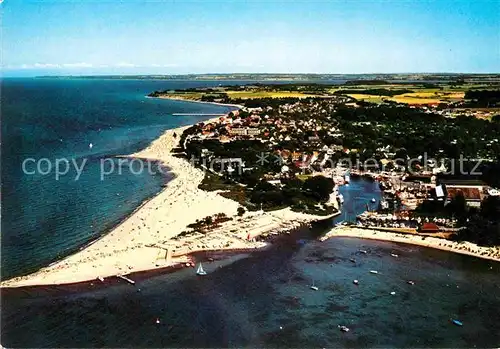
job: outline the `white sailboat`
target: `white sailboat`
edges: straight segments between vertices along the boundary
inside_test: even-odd
[[[196,274],[199,275],[205,275],[207,274],[206,271],[205,272],[202,266],[202,265],[201,261],[197,269]]]
[[[310,285],[310,289],[317,291],[320,289],[316,286],[315,287],[314,281],[313,279],[313,282],[311,286]]]

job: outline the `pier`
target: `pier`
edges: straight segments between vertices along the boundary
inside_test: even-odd
[[[128,282],[133,285],[135,285],[135,281],[130,279],[130,278],[127,277],[122,275],[117,275],[117,277],[122,279]]]

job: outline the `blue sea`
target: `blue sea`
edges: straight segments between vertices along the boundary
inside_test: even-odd
[[[234,108],[207,104],[146,98],[147,94],[155,90],[217,85],[217,82],[69,79],[4,79],[1,86],[2,130],[2,227],[1,271],[2,279],[31,272],[56,260],[98,237],[135,209],[142,201],[157,193],[170,176],[151,175],[146,171],[137,175],[137,168],[122,167],[121,174],[117,171],[101,180],[101,160],[132,153],[143,148],[167,129],[195,123],[208,117],[198,116],[172,116],[176,113],[225,113]],[[68,173],[57,178],[54,169],[57,159],[67,159],[70,163]],[[86,160],[81,176],[76,180],[77,173],[74,164],[80,168]],[[61,170],[66,170],[65,163],[59,160]],[[36,169],[39,160],[42,174]],[[107,159],[104,168],[109,171]],[[49,162],[53,168],[49,173]]]
[[[346,200],[341,215],[333,221],[296,232],[266,251],[230,256],[210,263],[204,253],[197,256],[209,274],[201,279],[189,267],[173,273],[159,271],[134,275],[135,287],[115,278],[76,285],[2,289],[1,342],[4,347],[393,347],[499,347],[500,340],[500,263],[415,246],[337,237],[321,243],[315,239],[337,221],[350,220],[367,208],[373,208],[381,196],[377,183],[359,179],[340,189]],[[174,116],[175,113],[224,113],[232,108],[207,104],[144,98],[152,90],[219,85],[213,81],[171,81],[72,79],[3,79],[2,84],[2,230],[2,279],[32,272],[76,250],[105,233],[145,200],[156,194],[171,177],[168,171],[165,175],[135,174],[125,168],[101,180],[100,160],[141,150],[167,129],[194,123],[207,117],[199,116]],[[55,173],[24,174],[21,163],[30,157],[36,161],[45,158],[54,163],[56,159],[67,158],[79,164],[88,159],[79,180],[74,169],[56,180]],[[339,332],[338,325],[347,325],[351,330],[347,333]],[[460,319],[464,326],[454,326],[449,319]],[[314,282],[319,291],[309,289]],[[358,287],[351,282],[359,279]]]

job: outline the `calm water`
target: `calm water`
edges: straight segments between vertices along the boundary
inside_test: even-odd
[[[173,113],[226,113],[230,108],[213,105],[145,98],[146,94],[157,89],[182,88],[215,84],[214,82],[156,81],[130,80],[126,81],[110,80],[4,79],[2,83],[1,105],[2,109],[2,226],[1,274],[3,279],[35,270],[72,251],[103,233],[138,206],[142,201],[158,192],[169,176],[152,176],[146,172],[136,175],[131,172],[128,165],[101,181],[101,159],[118,154],[128,154],[144,147],[166,129],[194,123],[204,118],[199,116],[172,116]],[[54,171],[44,175],[26,175],[22,169],[22,162],[29,157],[38,160],[46,157],[53,165],[58,158],[66,158],[80,166],[86,160],[81,177],[75,182],[77,172],[71,164],[68,173],[56,180]],[[26,169],[32,172],[36,167],[31,161]],[[41,170],[48,169],[46,161]]]
[[[193,268],[140,280],[134,286],[121,282],[112,286],[93,285],[77,290],[60,287],[43,287],[21,290],[2,290],[2,345],[9,347],[224,347],[229,346],[276,347],[491,347],[500,345],[500,264],[419,247],[356,239],[337,238],[324,242],[309,240],[304,244],[288,243],[234,262],[220,269],[219,262],[203,264],[209,275],[202,278],[195,276]],[[460,319],[464,324],[463,328],[451,324],[450,318]],[[340,332],[337,325],[348,325],[350,333]],[[320,289],[315,292],[308,287],[313,283]],[[358,254],[358,249],[368,250],[367,254]],[[405,283],[410,279],[416,281],[414,286]],[[377,275],[368,273],[372,269],[380,271]],[[359,279],[359,287],[352,283],[353,279]],[[391,252],[399,254],[399,258],[390,257]]]

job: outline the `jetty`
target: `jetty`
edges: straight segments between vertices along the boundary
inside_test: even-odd
[[[130,279],[130,278],[127,277],[122,275],[117,275],[117,277],[122,279],[128,282],[133,285],[135,284],[135,281]]]

